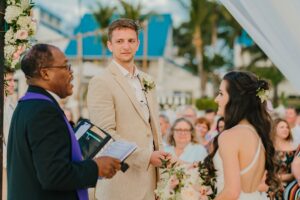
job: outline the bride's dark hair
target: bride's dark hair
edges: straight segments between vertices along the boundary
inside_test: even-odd
[[[280,182],[278,178],[275,174],[277,170],[277,166],[274,161],[274,156],[275,152],[271,138],[271,118],[267,111],[267,105],[266,101],[262,102],[259,96],[257,96],[258,91],[267,90],[269,89],[269,84],[265,80],[261,80],[256,77],[253,73],[237,71],[233,71],[226,74],[222,79],[227,82],[227,86],[226,90],[229,95],[229,100],[225,108],[224,116],[225,126],[225,130],[229,129],[233,127],[238,124],[241,120],[246,119],[256,130],[263,144],[266,151],[266,159],[265,168],[267,171],[266,184],[269,185],[271,191],[276,192],[280,186]],[[214,143],[214,149],[212,153],[205,159],[205,163],[210,170],[214,170],[212,159],[216,152],[218,148],[218,138],[215,138]]]

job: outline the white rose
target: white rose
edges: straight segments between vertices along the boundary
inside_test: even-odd
[[[6,8],[5,17],[4,17],[7,23],[12,23],[12,21],[17,19],[17,18],[23,11],[20,7],[12,5],[10,6],[9,6]]]
[[[4,52],[6,60],[7,59],[11,59],[12,56],[16,50],[16,47],[12,45],[6,45],[4,48]]]
[[[26,9],[30,6],[30,1],[28,0],[21,0],[20,2],[21,8],[25,10]]]
[[[14,0],[7,0],[7,5],[12,5],[16,4],[16,1]]]
[[[15,68],[18,63],[19,63],[19,59],[15,59],[17,60],[13,60],[10,64],[10,68]]]
[[[10,28],[5,34],[5,44],[8,44],[15,43],[15,41],[14,32],[12,28]]]
[[[32,21],[32,20],[30,16],[21,16],[18,18],[17,25],[18,25],[22,28],[20,29],[26,29],[26,31],[29,27]]]
[[[30,35],[34,35],[36,32],[37,27],[36,22],[37,21],[32,20],[29,27],[30,33]]]

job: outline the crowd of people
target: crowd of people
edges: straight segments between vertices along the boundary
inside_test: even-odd
[[[7,169],[7,187],[8,195],[7,199],[38,199],[76,199],[85,200],[89,198],[87,188],[94,187],[96,192],[89,196],[99,200],[155,200],[154,192],[159,176],[159,169],[165,159],[180,163],[191,164],[203,161],[209,169],[217,170],[217,200],[226,199],[257,200],[270,198],[285,199],[283,195],[290,195],[291,183],[300,184],[300,160],[299,156],[300,126],[297,121],[297,111],[293,108],[287,108],[285,118],[271,118],[272,113],[267,109],[267,103],[262,95],[269,89],[268,83],[249,72],[232,71],[226,74],[221,82],[218,96],[214,99],[218,106],[218,111],[208,109],[201,117],[195,108],[189,105],[180,107],[172,117],[163,112],[159,113],[154,84],[148,75],[138,69],[134,62],[134,57],[139,45],[138,34],[139,26],[131,19],[117,19],[109,25],[107,46],[112,53],[112,60],[103,74],[93,77],[89,84],[87,99],[90,121],[108,132],[116,139],[134,142],[138,147],[126,160],[130,168],[124,173],[119,171],[121,167],[121,161],[110,156],[102,156],[89,160],[83,160],[80,149],[72,128],[74,124],[70,110],[59,107],[60,100],[72,94],[73,72],[67,58],[57,47],[46,44],[38,44],[33,46],[22,59],[21,68],[25,75],[29,86],[27,93],[20,99],[16,107],[7,105],[10,109],[6,124],[10,124],[10,129],[5,131],[4,144],[7,151],[7,165],[4,165],[4,173]],[[14,87],[7,76],[7,91]]]

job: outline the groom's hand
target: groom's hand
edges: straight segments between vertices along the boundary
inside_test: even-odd
[[[170,156],[170,154],[162,151],[155,151],[153,152],[152,153],[150,159],[150,164],[151,164],[156,167],[161,167],[162,165],[162,160],[168,159]]]
[[[102,156],[94,159],[97,164],[98,168],[98,176],[105,178],[112,178],[121,167],[120,161],[117,159],[110,157],[106,156]]]

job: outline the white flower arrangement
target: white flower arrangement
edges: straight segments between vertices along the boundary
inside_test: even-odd
[[[214,186],[215,182],[215,175],[209,174],[207,170],[201,162],[197,165],[193,165],[174,163],[164,168],[163,172],[161,173],[161,177],[157,188],[155,192],[159,200],[211,200],[215,197],[216,191],[216,187]]]
[[[32,47],[32,38],[36,31],[36,23],[33,19],[31,15],[31,8],[33,7],[33,3],[29,0],[7,0],[7,7],[5,11],[5,16],[4,18],[8,26],[8,30],[5,34],[5,46],[4,50],[5,60],[5,66],[10,68],[14,68],[19,64],[20,56],[24,53],[26,49]]]
[[[263,103],[263,102],[268,100],[269,98],[270,91],[269,90],[265,90],[262,88],[258,88],[256,92],[257,92],[256,95],[256,96],[260,98],[261,103]]]

